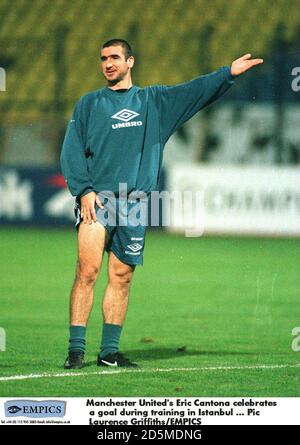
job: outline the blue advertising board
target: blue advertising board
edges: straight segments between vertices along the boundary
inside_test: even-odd
[[[40,168],[42,167],[30,168],[0,166],[0,225],[12,225],[63,226],[75,224],[74,207],[75,198],[71,196],[63,176],[58,168]],[[159,189],[162,190],[165,182],[165,173],[163,170],[160,180]],[[159,215],[157,219],[159,227],[161,224],[161,219]]]
[[[59,170],[54,168],[25,168],[0,166],[0,224],[4,224],[17,225],[21,224],[38,225],[69,225],[75,221],[74,216],[74,199],[70,194],[66,186],[65,180]]]

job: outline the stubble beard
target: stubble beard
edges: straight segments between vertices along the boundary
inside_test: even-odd
[[[115,79],[111,80],[106,78],[108,83],[108,85],[113,86],[122,81],[125,77],[127,73],[120,73]]]

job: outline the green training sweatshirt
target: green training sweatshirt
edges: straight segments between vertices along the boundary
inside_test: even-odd
[[[234,82],[229,67],[223,67],[217,71],[174,86],[153,86],[142,88],[135,86],[122,92],[115,91],[106,87],[84,95],[77,103],[72,117],[68,125],[61,153],[61,163],[62,171],[72,195],[79,197],[91,192],[109,191],[118,195],[119,183],[126,183],[128,194],[134,191],[150,192],[156,188],[159,176],[164,146],[171,135],[185,122],[201,109],[208,105],[226,92]]]

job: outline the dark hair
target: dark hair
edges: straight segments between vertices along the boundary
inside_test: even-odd
[[[133,55],[132,49],[130,45],[126,40],[122,39],[118,39],[114,38],[116,39],[112,39],[106,42],[102,45],[102,49],[111,46],[122,46],[124,53],[125,57],[125,61],[126,60]]]

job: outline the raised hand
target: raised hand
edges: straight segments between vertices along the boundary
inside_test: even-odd
[[[256,59],[251,59],[251,54],[245,54],[245,55],[233,61],[231,67],[231,73],[233,76],[237,76],[244,73],[245,72],[255,66],[259,64],[263,63],[263,59],[258,58]]]

